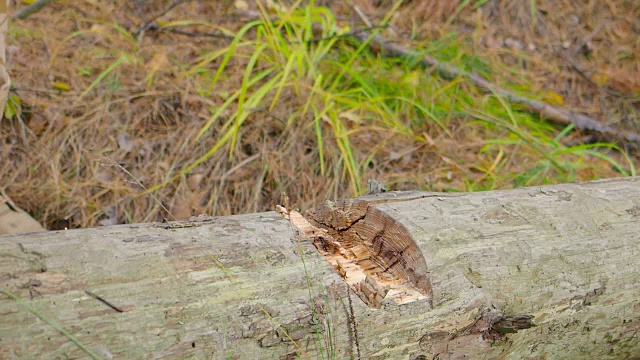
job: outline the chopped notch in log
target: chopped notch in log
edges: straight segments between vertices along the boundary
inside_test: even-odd
[[[370,202],[363,200],[344,200],[336,202],[328,202],[307,211],[304,218],[298,213],[291,211],[289,215],[290,220],[306,236],[311,240],[319,251],[333,266],[339,274],[357,295],[370,307],[380,308],[386,298],[398,304],[404,304],[419,300],[429,300],[431,296],[431,287],[424,258],[406,228],[380,210],[372,206]]]

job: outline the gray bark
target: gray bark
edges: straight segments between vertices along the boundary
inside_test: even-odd
[[[424,295],[401,305],[387,297],[374,307],[362,301],[357,291],[347,291],[347,284],[339,274],[304,232],[274,212],[208,219],[172,224],[138,224],[100,228],[0,236],[0,358],[86,358],[91,355],[52,326],[53,321],[99,358],[203,358],[224,359],[338,358],[397,359],[521,358],[578,359],[627,359],[640,355],[640,177],[595,182],[465,194],[391,193],[368,196],[367,214],[344,231],[350,231],[381,216],[395,224],[381,232],[392,233],[400,225],[415,241],[416,254],[388,276],[428,285],[417,286]]]
[[[18,10],[13,14],[13,18],[20,19],[24,19],[33,14],[38,12],[54,0],[37,0],[29,5],[22,8]]]

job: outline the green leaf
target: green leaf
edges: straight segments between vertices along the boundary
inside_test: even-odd
[[[13,119],[15,116],[21,112],[21,102],[20,98],[16,95],[15,94],[11,94],[8,98],[8,100],[5,106],[4,113],[5,118],[9,119]]]
[[[51,85],[54,89],[62,91],[69,91],[72,89],[70,85],[66,83],[61,81],[56,81],[58,82],[53,82]]]

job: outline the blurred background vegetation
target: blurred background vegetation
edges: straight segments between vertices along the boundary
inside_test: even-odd
[[[635,175],[639,154],[628,144],[609,141],[571,126],[557,125],[493,92],[482,91],[462,76],[446,79],[415,59],[391,57],[350,35],[363,29],[465,71],[477,73],[497,86],[528,98],[583,113],[625,131],[640,132],[640,1],[535,1],[482,0],[224,1],[91,1],[55,1],[37,13],[9,24],[7,62],[13,85],[0,129],[0,184],[17,205],[25,209],[49,229],[57,229],[187,218],[201,213],[224,215],[272,210],[284,193],[302,210],[328,199],[353,197],[365,193],[367,179],[379,179],[391,190],[477,191]],[[16,9],[27,5],[18,0]]]

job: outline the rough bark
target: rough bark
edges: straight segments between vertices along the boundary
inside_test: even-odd
[[[241,359],[316,358],[329,358],[406,359],[546,358],[553,359],[627,359],[640,355],[640,177],[596,182],[477,193],[386,193],[352,201],[325,204],[307,213],[308,227],[301,226],[296,212],[284,211],[290,222],[274,212],[164,224],[142,224],[0,237],[0,358],[86,358],[88,354],[42,318],[54,321],[100,358],[227,358]],[[418,292],[410,302],[393,296],[394,283]]]

